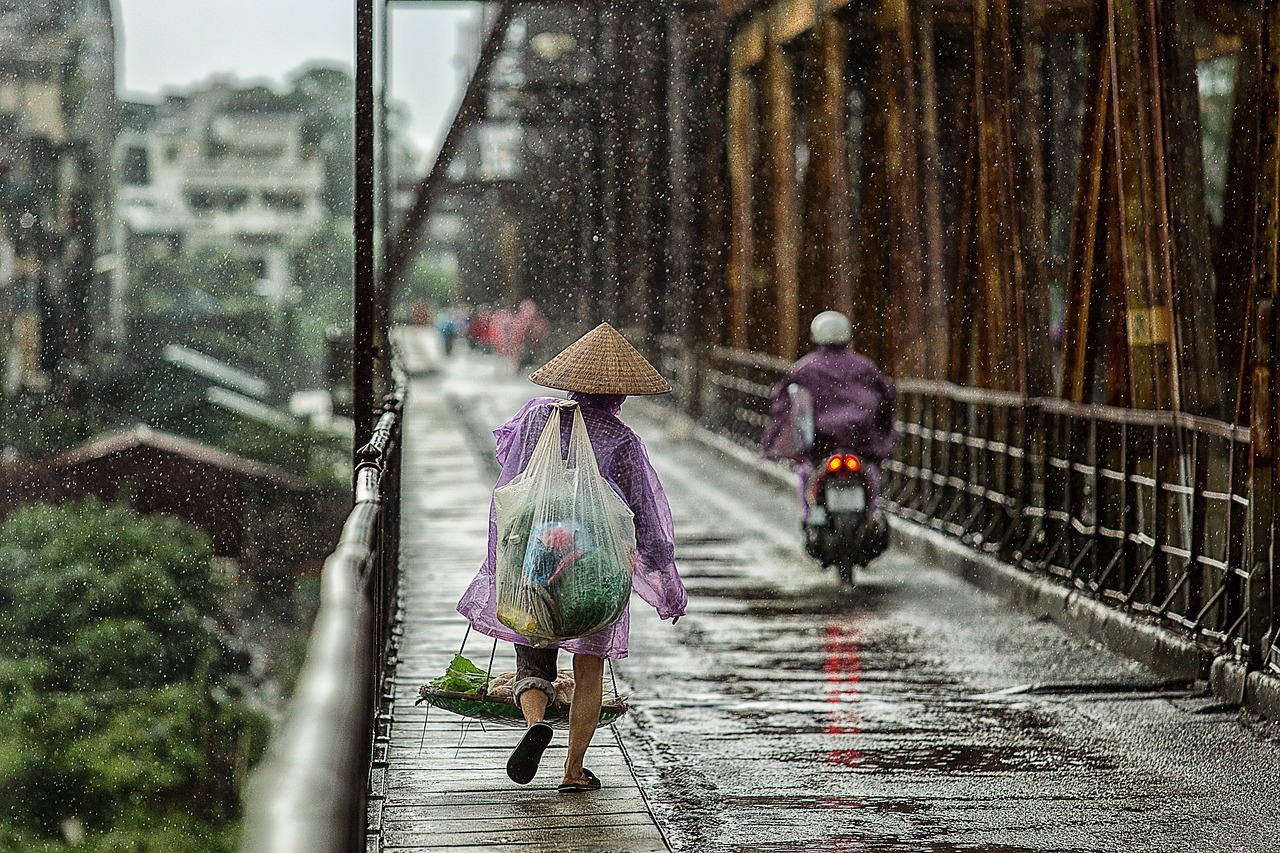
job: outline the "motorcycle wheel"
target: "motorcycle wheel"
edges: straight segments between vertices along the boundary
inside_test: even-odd
[[[839,577],[842,584],[849,586],[854,584],[856,571],[860,564],[858,558],[859,529],[853,524],[853,519],[848,517],[838,517],[836,521],[836,527],[832,538],[834,547],[836,551],[834,563]]]

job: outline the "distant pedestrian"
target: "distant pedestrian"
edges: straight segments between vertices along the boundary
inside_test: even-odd
[[[580,408],[600,472],[633,512],[637,547],[632,588],[664,618],[675,622],[685,611],[687,596],[674,562],[674,529],[669,505],[640,438],[617,417],[626,395],[649,395],[670,392],[668,382],[607,322],[585,335],[529,377],[537,384],[566,391]],[[625,610],[617,621],[594,634],[536,649],[497,618],[497,527],[495,510],[491,507],[487,558],[457,607],[477,631],[515,644],[517,664],[513,695],[525,718],[527,730],[507,761],[508,776],[521,785],[531,781],[554,731],[543,722],[548,704],[554,701],[558,648],[572,653],[575,684],[571,706],[568,750],[560,792],[569,793],[599,789],[599,779],[583,766],[584,756],[598,724],[602,705],[604,659],[625,659],[628,650],[629,614]],[[558,398],[536,398],[525,405],[511,420],[495,431],[497,458],[503,469],[494,489],[505,486],[526,469]],[[560,452],[567,452],[570,421],[563,419]]]
[[[514,373],[517,363],[516,354],[520,345],[518,337],[519,332],[516,312],[511,309],[503,308],[492,313],[491,324],[494,351],[508,362]]]
[[[545,336],[549,329],[549,324],[532,299],[525,299],[521,303],[516,314],[516,326],[519,344],[517,355],[517,369],[532,367],[536,363],[537,353]]]
[[[493,313],[483,306],[472,318],[468,325],[468,333],[469,344],[475,349],[481,352],[489,353],[493,352],[497,334]]]
[[[457,337],[460,318],[457,312],[452,309],[441,309],[437,315],[436,327],[441,339],[443,352],[446,357],[452,354],[455,341]]]

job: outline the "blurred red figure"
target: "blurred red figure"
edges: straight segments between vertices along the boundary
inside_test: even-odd
[[[515,330],[518,343],[516,369],[531,367],[537,363],[537,354],[542,341],[549,329],[549,324],[532,299],[527,298],[521,302],[515,318]]]
[[[416,326],[428,326],[432,325],[434,312],[432,307],[429,303],[422,301],[416,301],[411,305],[410,312],[410,323]]]
[[[468,326],[467,334],[473,346],[484,352],[493,352],[497,339],[497,332],[494,321],[494,315],[490,312],[481,309],[471,320]]]
[[[497,351],[509,361],[514,371],[534,366],[537,361],[537,351],[550,326],[532,299],[524,299],[516,311],[504,310],[495,313],[493,318],[496,329]]]
[[[497,353],[505,358],[514,366],[516,359],[515,354],[518,350],[520,344],[517,338],[516,313],[510,309],[501,309],[492,313],[491,324],[494,337],[494,348]]]

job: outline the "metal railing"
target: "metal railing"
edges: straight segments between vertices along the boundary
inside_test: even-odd
[[[1147,617],[1214,650],[1257,663],[1276,632],[1269,606],[1271,576],[1249,556],[1249,429],[1179,413],[1080,405],[1053,398],[1035,398],[926,380],[900,379],[897,416],[904,440],[884,466],[883,496],[889,511],[956,538],[975,549],[1033,572],[1049,575],[1104,603]],[[667,373],[678,375],[688,391],[678,405],[707,427],[756,448],[768,415],[769,391],[791,364],[766,354],[721,348],[690,349],[673,338],[659,338],[654,355]]]
[[[1249,430],[1181,413],[1080,405],[1052,398],[1031,398],[922,380],[899,381],[898,419],[905,439],[885,465],[884,496],[891,510],[1023,568],[1055,576],[1103,602],[1150,617],[1215,649],[1249,655],[1256,650],[1262,624],[1250,618],[1249,574],[1245,551],[1248,516],[1247,473]]]
[[[320,606],[309,640],[305,661],[284,722],[274,737],[266,760],[255,772],[246,799],[246,818],[241,850],[257,853],[312,853],[364,850],[370,768],[385,760],[387,738],[385,685],[396,612],[402,410],[405,395],[403,377],[397,377],[395,392],[387,398],[368,443],[357,452],[353,505],[336,548],[325,563],[321,578]]]

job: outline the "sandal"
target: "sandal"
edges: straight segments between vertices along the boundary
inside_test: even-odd
[[[536,774],[541,757],[552,739],[553,731],[550,725],[540,722],[534,724],[528,728],[510,755],[506,766],[507,774],[512,781],[522,785],[530,783]]]
[[[583,774],[589,780],[585,783],[580,783],[574,782],[561,784],[557,790],[561,793],[576,793],[600,790],[601,786],[600,780],[589,770],[584,769]]]

